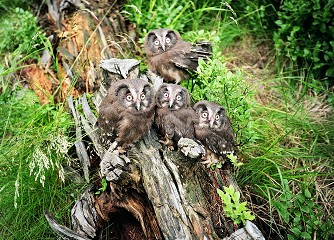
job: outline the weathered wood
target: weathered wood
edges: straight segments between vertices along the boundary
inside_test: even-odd
[[[83,142],[82,141],[82,129],[81,129],[79,116],[77,108],[74,107],[73,101],[73,97],[71,96],[68,100],[68,105],[71,111],[75,121],[76,127],[76,139],[77,139],[75,143],[76,151],[78,156],[84,173],[84,177],[87,182],[89,182],[89,170],[90,162],[86,148]],[[79,99],[78,101],[75,103],[78,103]]]
[[[50,213],[45,214],[52,229],[63,239],[101,239],[104,233],[103,226],[109,224],[109,238],[115,239],[221,239],[234,233],[229,239],[237,238],[240,231],[234,234],[236,229],[232,222],[225,217],[220,198],[215,189],[232,184],[236,190],[238,187],[227,164],[221,169],[212,170],[201,163],[200,159],[204,152],[204,148],[193,140],[183,138],[178,142],[178,151],[170,151],[159,143],[159,137],[154,128],[142,139],[129,148],[126,153],[120,154],[116,149],[117,143],[106,145],[101,140],[101,132],[97,125],[94,112],[98,112],[100,103],[105,96],[111,82],[124,78],[133,78],[138,77],[150,81],[157,90],[161,84],[162,79],[149,71],[145,74],[139,74],[139,60],[123,59],[114,58],[120,55],[125,56],[122,50],[133,47],[133,39],[123,36],[131,36],[115,1],[73,1],[69,0],[59,1],[48,0],[49,16],[55,26],[57,38],[50,38],[58,51],[56,53],[44,52],[41,66],[53,81],[54,88],[58,89],[55,95],[59,101],[71,94],[78,98],[69,97],[68,104],[76,124],[76,151],[82,165],[85,181],[94,180],[89,188],[75,202],[71,212],[72,218],[72,230],[57,223]],[[99,164],[91,164],[87,147],[82,140],[83,136],[88,136],[95,151],[99,158]],[[56,56],[58,60],[57,73],[49,69],[51,56]],[[84,92],[94,93],[92,100],[96,111],[92,111]],[[99,190],[102,186],[102,177],[108,181],[105,191]],[[244,231],[248,237],[249,230]],[[83,94],[80,98],[79,93]]]

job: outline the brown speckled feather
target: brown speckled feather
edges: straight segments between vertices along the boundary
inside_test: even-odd
[[[221,156],[236,152],[236,146],[235,139],[232,126],[230,121],[223,107],[213,102],[202,100],[194,105],[194,109],[197,114],[198,121],[195,125],[195,136],[202,144],[213,152]]]
[[[161,134],[165,139],[164,143],[168,146],[175,146],[181,137],[194,139],[194,122],[196,119],[196,114],[194,110],[190,107],[190,98],[188,93],[186,89],[178,85],[174,84],[163,84],[157,92],[156,96],[157,108],[156,112],[155,123],[158,129]]]
[[[148,60],[149,69],[153,72],[163,77],[166,82],[173,82],[178,83],[182,80],[189,78],[188,70],[195,71],[198,65],[198,59],[201,58],[205,59],[211,57],[212,53],[211,43],[205,42],[194,44],[182,40],[180,35],[176,31],[164,28],[162,29],[157,29],[149,32],[145,40],[144,47]]]
[[[119,146],[124,148],[140,139],[152,126],[154,119],[155,108],[154,91],[151,85],[146,81],[139,79],[135,79],[131,80],[122,80],[112,83],[105,98],[102,102],[99,109],[98,125],[109,138],[109,142],[116,140]]]

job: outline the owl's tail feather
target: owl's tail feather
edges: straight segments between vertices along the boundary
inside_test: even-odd
[[[194,59],[194,60],[200,58],[210,58],[212,55],[212,43],[210,42],[199,42],[193,47],[192,52],[195,53],[195,54],[190,57]]]

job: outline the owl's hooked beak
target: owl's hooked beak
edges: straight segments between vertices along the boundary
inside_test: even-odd
[[[165,47],[164,43],[161,43],[162,50],[165,51],[166,47]]]
[[[136,108],[139,112],[140,110],[141,105],[140,107],[140,101],[136,101]]]
[[[169,108],[173,108],[172,107],[174,103],[173,99],[170,99],[169,102]]]
[[[210,121],[210,128],[214,128],[213,127],[215,120],[213,117]]]

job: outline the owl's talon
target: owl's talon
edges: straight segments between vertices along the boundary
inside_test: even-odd
[[[119,154],[123,154],[127,152],[126,148],[122,146],[118,146],[120,147],[117,147],[117,152],[118,150]]]
[[[167,150],[174,151],[174,146],[170,146],[172,145],[166,147],[169,149]]]
[[[165,139],[167,140],[159,140],[159,142],[166,146],[168,149],[169,150],[173,151],[174,150],[173,141],[169,139]]]

